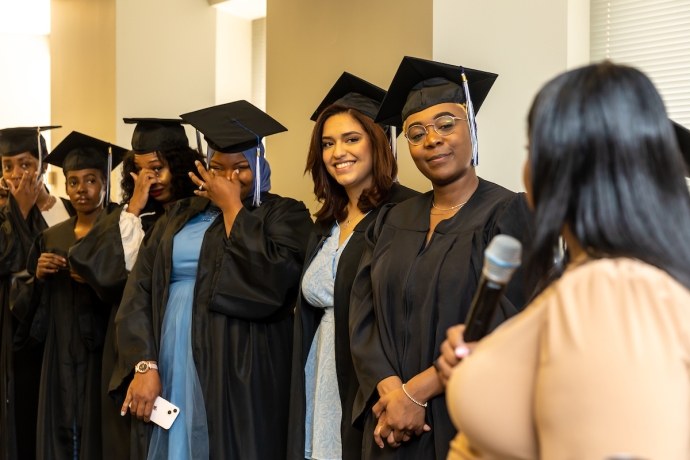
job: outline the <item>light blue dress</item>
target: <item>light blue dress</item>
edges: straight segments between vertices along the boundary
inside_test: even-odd
[[[205,212],[190,220],[174,238],[173,245],[173,260],[168,301],[163,321],[159,362],[159,369],[163,391],[162,397],[180,408],[180,414],[168,431],[155,425],[148,455],[148,460],[209,460],[209,444],[206,414],[202,391],[192,354],[191,329],[193,299],[199,256],[204,235],[220,212],[216,207],[210,205]]]
[[[302,281],[302,292],[307,302],[312,306],[324,309],[324,313],[314,337],[305,368],[306,411],[305,430],[305,458],[317,460],[341,460],[342,451],[340,427],[342,416],[342,410],[338,386],[335,358],[334,289],[336,273],[340,257],[352,235],[339,247],[340,227],[336,224],[307,269]]]

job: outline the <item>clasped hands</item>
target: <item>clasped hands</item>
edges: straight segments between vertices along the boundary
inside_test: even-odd
[[[377,386],[380,398],[372,410],[378,421],[374,434],[375,441],[380,448],[384,448],[386,441],[392,447],[397,448],[404,442],[409,441],[414,435],[418,436],[432,429],[425,422],[426,409],[415,402],[425,403],[435,396],[443,393],[453,368],[475,347],[477,343],[465,343],[463,339],[465,325],[458,325],[448,329],[447,336],[441,347],[441,355],[434,366],[413,377],[406,385],[407,395],[402,387],[402,380],[397,376],[392,376],[382,380]]]
[[[402,443],[411,439],[414,434],[418,436],[432,429],[425,423],[425,408],[413,402],[403,391],[402,382],[398,376],[392,376],[381,381],[377,387],[380,397],[379,401],[371,408],[378,421],[374,434],[375,442],[380,448],[384,448],[384,442],[395,448],[399,447]],[[406,385],[408,392],[413,390]]]
[[[68,267],[67,260],[63,257],[53,253],[42,253],[38,260],[35,276],[39,281],[45,281],[46,277],[53,274],[58,273],[59,269]],[[84,284],[85,282],[79,275],[70,269],[70,276],[75,281]]]

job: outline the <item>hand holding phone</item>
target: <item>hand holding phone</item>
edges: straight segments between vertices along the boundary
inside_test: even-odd
[[[151,414],[150,421],[155,423],[164,429],[168,430],[179,415],[180,411],[179,408],[168,401],[159,396],[155,400]]]

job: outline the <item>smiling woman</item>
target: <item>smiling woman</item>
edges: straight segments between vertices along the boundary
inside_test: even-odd
[[[393,157],[384,132],[372,119],[346,106],[334,104],[323,111],[314,128],[306,170],[311,173],[314,180],[314,191],[317,199],[323,203],[315,215],[318,221],[325,222],[334,218],[340,222],[346,223],[347,218],[365,213],[378,206],[388,198],[397,173],[397,165]]]
[[[316,111],[306,170],[313,178],[315,195],[322,205],[316,214],[317,220],[311,232],[296,313],[290,406],[289,459],[360,459],[362,440],[361,426],[352,427],[352,407],[359,387],[350,354],[348,324],[350,288],[365,245],[364,231],[385,204],[401,202],[418,194],[396,183],[397,166],[383,128],[372,121],[386,92],[348,73],[344,73]]]
[[[528,245],[531,226],[531,216],[524,197],[479,178],[476,173],[478,153],[473,106],[478,110],[497,76],[490,73],[407,57],[401,63],[377,117],[377,121],[404,124],[411,155],[418,169],[432,182],[433,190],[380,213],[375,223],[367,231],[368,246],[362,257],[352,288],[349,326],[352,356],[361,389],[355,402],[353,418],[364,425],[362,459],[445,459],[455,430],[448,416],[443,389],[432,363],[439,355],[439,348],[448,328],[464,321],[480,278],[484,248],[496,234],[510,234]],[[527,297],[523,289],[522,273],[518,271],[508,286],[495,323],[514,315],[523,308]]]
[[[464,107],[458,103],[447,102],[430,107],[413,114],[408,117],[405,124],[405,135],[409,143],[410,153],[418,169],[431,181],[434,186],[440,186],[463,182],[468,185],[467,190],[471,191],[472,185],[477,179],[472,160],[472,144],[467,119],[467,113]],[[440,137],[445,145],[440,148],[430,149],[424,145],[428,143],[435,143]],[[439,203],[442,207],[453,206],[449,203]],[[467,195],[460,199],[466,203]],[[454,209],[460,209],[457,205]]]

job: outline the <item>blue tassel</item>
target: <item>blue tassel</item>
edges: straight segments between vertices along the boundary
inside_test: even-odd
[[[256,159],[256,176],[254,179],[254,188],[253,205],[257,207],[260,206],[261,202],[260,198],[261,192],[261,179],[260,156],[260,148],[258,144],[256,151],[257,152]]]
[[[38,167],[37,184],[40,179],[41,179],[43,172],[43,156],[41,140],[41,132],[40,128],[41,127],[37,128],[37,133],[38,155]]]
[[[478,166],[478,139],[477,128],[474,109],[470,94],[468,83],[464,70],[462,67],[462,73],[463,87],[466,99],[468,122],[472,147],[472,166]]]
[[[257,142],[256,170],[256,176],[254,179],[254,187],[253,206],[258,207],[261,205],[261,177],[260,158],[260,154],[261,138],[255,133],[241,124],[238,120],[232,119],[233,122],[251,134],[256,136]]]
[[[197,129],[196,132],[196,139],[197,149],[198,153],[202,156],[204,156],[202,147],[201,142],[200,133]],[[206,159],[206,171],[210,170],[210,166],[211,156],[209,155],[209,151],[210,149],[207,150]]]
[[[207,144],[205,157],[206,159],[206,167],[209,172],[210,170],[210,162],[213,155],[213,149],[209,146]]]
[[[112,145],[109,145],[108,148],[107,167],[106,188],[105,199],[104,203],[106,208],[107,208],[110,202],[111,177],[112,169]]]

